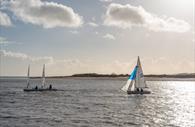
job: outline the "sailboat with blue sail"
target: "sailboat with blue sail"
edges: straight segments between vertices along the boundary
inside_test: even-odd
[[[150,94],[151,92],[147,89],[146,89],[147,87],[144,77],[142,69],[140,59],[138,55],[137,64],[134,68],[134,69],[128,79],[127,82],[121,89],[128,94]]]

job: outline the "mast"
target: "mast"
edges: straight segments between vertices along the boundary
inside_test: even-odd
[[[29,87],[30,83],[30,64],[28,65],[27,78],[27,89]]]
[[[45,63],[43,66],[42,79],[42,89],[45,85]]]
[[[135,87],[138,88],[139,88],[139,70],[140,60],[138,55],[137,63],[136,67],[137,65],[137,69],[135,81]]]

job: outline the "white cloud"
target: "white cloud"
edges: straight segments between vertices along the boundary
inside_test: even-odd
[[[141,6],[137,7],[133,6],[129,4],[124,5],[113,3],[108,6],[105,16],[104,23],[104,24],[108,26],[115,26],[121,28],[130,28],[133,26],[137,26],[146,28],[153,31],[161,31],[180,32],[185,32],[189,30],[190,29],[190,25],[186,22],[183,20],[176,19],[172,17],[165,17],[167,16],[160,17],[155,15],[148,12],[143,8]]]
[[[0,35],[0,44],[8,44],[9,43],[5,37],[1,37]]]
[[[70,7],[60,4],[54,2],[50,2],[38,0],[21,0],[13,1],[13,0],[9,2],[9,10],[11,10],[18,18],[19,19],[26,23],[30,23],[43,26],[45,28],[64,27],[78,27],[82,25],[83,23],[82,17],[75,13],[73,9]]]
[[[8,51],[4,50],[0,50],[0,55],[4,57],[15,58],[25,60],[29,60],[33,62],[42,61],[45,63],[45,62],[51,64],[52,64],[54,60],[53,61],[53,57],[49,56],[38,57],[30,56],[24,53],[16,52]]]
[[[73,31],[69,31],[73,34],[78,34],[79,32],[75,30]]]
[[[102,37],[106,39],[114,40],[116,39],[114,36],[114,35],[108,33]]]
[[[24,44],[21,42],[12,41],[2,36],[0,36],[0,45],[6,46],[12,44],[16,44],[14,45],[18,44],[16,45]]]
[[[12,23],[9,16],[7,14],[0,11],[0,26],[4,26],[9,27],[7,26],[12,26]]]
[[[98,27],[98,24],[97,24],[93,22],[89,22],[88,25],[94,27]]]
[[[130,59],[126,61],[116,60],[112,60],[108,62],[98,63],[97,62],[97,61],[92,60],[66,59],[56,59],[50,56],[36,57],[31,56],[24,53],[14,52],[2,50],[0,50],[0,56],[2,61],[3,58],[4,62],[4,64],[0,67],[2,68],[7,67],[3,72],[2,74],[14,75],[10,73],[19,73],[21,74],[17,67],[22,70],[26,63],[30,61],[35,67],[35,65],[39,65],[44,63],[47,64],[47,74],[50,75],[69,75],[79,73],[98,73],[109,74],[113,73],[122,74],[130,74],[132,71],[136,63],[137,59],[136,57]],[[146,57],[141,57],[142,69],[143,67],[144,74],[164,74],[184,73],[186,72],[193,73],[194,66],[194,62],[192,58],[183,58],[177,57],[179,58],[163,57],[150,57],[144,56]],[[14,66],[10,66],[10,65],[6,63],[9,63],[6,58],[10,58],[16,61],[16,59],[20,61],[20,65],[16,62]],[[39,73],[39,69],[37,69],[36,74],[37,76]],[[11,72],[10,70],[11,67]]]
[[[97,35],[100,33],[97,31],[94,33]]]
[[[141,60],[142,61],[142,65],[145,73],[148,74],[168,74],[185,73],[193,73],[194,63],[193,59],[185,58],[166,57],[162,56],[164,57],[146,57]]]
[[[92,21],[96,21],[96,18],[94,17],[92,17]]]
[[[112,2],[114,0],[100,0],[100,2]]]

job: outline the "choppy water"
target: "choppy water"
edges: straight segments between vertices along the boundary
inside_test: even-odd
[[[57,88],[66,90],[65,91],[51,92],[23,92],[22,88],[26,86],[26,81],[21,79],[0,79],[0,126],[11,127],[15,126],[22,127],[47,127],[51,126],[60,127],[109,127],[120,126],[125,127],[129,126],[142,127],[162,127],[166,126],[191,127],[195,127],[195,82],[191,81],[148,81],[147,83],[153,93],[149,95],[127,95],[119,89],[125,84],[126,80],[118,79],[104,79],[84,78],[80,79],[68,78],[66,79],[51,79],[47,80],[48,83],[52,83]],[[37,80],[33,80],[33,85],[41,82]]]

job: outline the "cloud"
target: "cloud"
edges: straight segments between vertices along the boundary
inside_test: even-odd
[[[45,28],[64,27],[78,27],[82,25],[83,24],[83,20],[81,16],[74,12],[74,10],[70,7],[60,4],[54,2],[50,2],[38,0],[21,0],[13,1],[13,0],[9,2],[8,9],[11,10],[18,19],[21,20],[26,23],[32,23],[30,24],[40,25],[44,27]]]
[[[98,24],[97,24],[93,22],[89,22],[88,25],[94,27],[98,27]]]
[[[135,58],[130,58],[129,60],[123,61],[115,59],[108,62],[104,61],[103,63],[100,63],[95,60],[89,60],[91,59],[86,60],[74,59],[56,59],[50,56],[36,57],[28,55],[24,53],[7,51],[5,50],[0,50],[0,56],[3,61],[1,68],[3,69],[2,75],[12,75],[17,73],[21,75],[22,75],[21,71],[27,63],[32,62],[33,65],[39,65],[44,63],[47,64],[47,74],[50,75],[70,75],[78,73],[96,73],[109,74],[113,73],[122,74],[120,73],[126,74],[130,74],[135,66],[137,60],[136,56]],[[144,74],[166,74],[183,73],[187,72],[189,73],[193,73],[194,67],[194,62],[192,58],[188,58],[162,57],[161,56],[155,57],[148,57],[146,56],[141,58],[142,67],[144,72]],[[5,58],[10,58],[15,61],[13,65],[8,63],[10,62],[14,62],[7,59]],[[40,74],[38,73],[40,68],[36,70],[36,75]],[[20,63],[17,63],[16,60],[20,61]]]
[[[92,21],[96,21],[96,18],[94,17],[92,17]]]
[[[108,33],[102,37],[106,39],[114,40],[116,39],[114,36],[114,35]]]
[[[145,73],[148,74],[168,74],[185,73],[193,73],[194,64],[194,60],[190,58],[185,58],[167,57],[161,56],[163,57],[146,57],[141,60],[142,61],[142,65]]]
[[[8,51],[4,50],[0,50],[0,55],[4,57],[14,58],[19,59],[25,60],[29,60],[33,62],[35,62],[39,61],[40,62],[41,61],[45,63],[45,62],[51,64],[52,64],[54,60],[53,61],[53,57],[49,56],[38,57],[30,56],[24,53],[16,52]]]
[[[0,35],[0,45],[3,44],[8,44],[10,42],[8,41],[7,40],[5,37],[1,37]]]
[[[105,15],[104,24],[108,26],[114,26],[125,29],[128,28],[132,28],[132,26],[144,27],[152,31],[161,31],[180,32],[185,32],[189,30],[190,30],[190,25],[186,22],[183,20],[181,20],[171,17],[164,16],[162,17],[157,16],[148,12],[143,8],[141,6],[137,7],[133,6],[129,4],[124,5],[113,3],[108,6],[108,7]]]
[[[75,30],[74,31],[70,31],[70,33],[74,34],[78,34],[79,32]]]
[[[100,2],[112,2],[114,0],[100,0]]]
[[[7,14],[0,11],[0,26],[6,26],[7,27],[12,26],[12,23],[9,16]]]
[[[12,44],[16,45],[20,45],[24,43],[20,42],[12,41],[2,36],[0,36],[0,46],[6,46]]]

